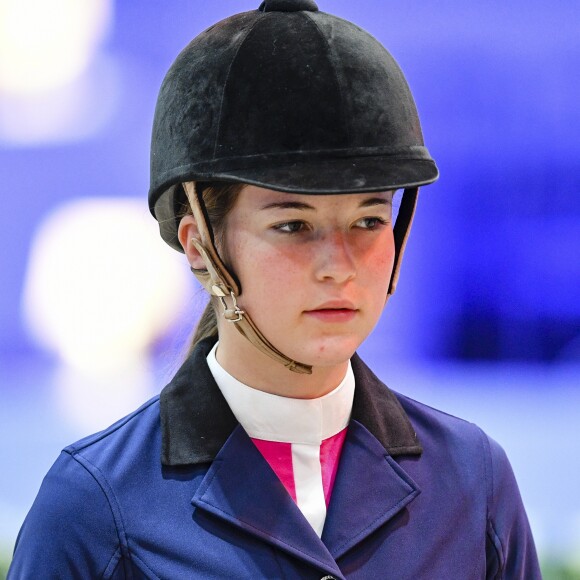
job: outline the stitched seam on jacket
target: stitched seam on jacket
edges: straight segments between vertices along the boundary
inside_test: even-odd
[[[120,561],[122,556],[120,547],[117,548],[109,560],[105,569],[103,573],[102,578],[110,578],[116,569]]]
[[[141,565],[151,574],[154,579],[160,580],[160,578],[145,562],[134,553],[132,553],[132,559],[136,561]]]
[[[109,428],[102,432],[100,436],[92,438],[92,436],[89,441],[84,442],[80,447],[75,447],[76,443],[68,447],[63,450],[73,456],[85,449],[107,437],[121,428],[145,411],[151,406],[159,401],[159,394],[147,402],[143,404],[140,408],[119,421],[119,423],[113,428]]]
[[[491,519],[488,519],[488,523],[490,530],[487,534],[491,542],[498,557],[498,567],[496,572],[494,576],[494,580],[501,580],[502,576],[502,572],[504,567],[504,560],[503,556],[504,550],[503,545],[500,538],[497,533]],[[500,548],[497,548],[499,544]]]
[[[121,549],[121,559],[123,556],[123,547],[129,556],[129,551],[127,543],[127,539],[122,516],[119,504],[111,487],[106,478],[100,469],[85,457],[76,452],[71,454],[71,457],[88,472],[95,481],[102,491],[110,507],[117,534],[119,545],[117,549]],[[99,477],[91,470],[93,469],[101,476]]]
[[[284,580],[288,577],[286,575],[278,554],[278,550],[273,546],[272,545],[271,549],[273,553],[274,559],[278,567],[280,574],[280,580]]]
[[[486,435],[481,428],[474,424],[469,423],[477,429],[479,436],[482,449],[484,479],[486,486],[485,492],[486,494],[486,521],[491,521],[491,506],[494,500],[493,464],[489,442]]]
[[[504,555],[505,551],[500,538],[494,526],[491,513],[491,507],[495,498],[494,473],[493,461],[489,441],[483,430],[475,425],[479,432],[483,450],[484,461],[483,462],[486,485],[486,518],[488,529],[486,533],[490,540],[497,555],[498,563],[498,568],[495,575],[495,579],[501,579],[502,571],[504,567]]]

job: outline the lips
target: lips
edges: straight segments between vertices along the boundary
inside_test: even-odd
[[[308,311],[311,312],[323,310],[356,310],[355,306],[351,302],[344,300],[330,300]]]
[[[332,300],[322,304],[313,309],[305,311],[305,316],[325,322],[347,322],[353,319],[357,315],[357,310],[351,302],[340,300]]]

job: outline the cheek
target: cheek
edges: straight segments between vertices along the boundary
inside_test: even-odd
[[[377,262],[380,263],[376,270],[377,275],[379,272],[383,275],[381,277],[387,285],[390,280],[392,274],[394,263],[394,251],[382,254]]]
[[[393,235],[392,231],[388,231],[379,241],[367,250],[362,258],[365,271],[370,278],[377,281],[384,281],[388,284],[393,269],[395,252]]]
[[[306,274],[308,260],[304,253],[285,251],[259,240],[250,238],[233,240],[232,262],[242,285],[242,297],[253,302],[257,300],[269,304],[284,302],[289,302],[299,297],[300,289],[304,287],[304,278]],[[292,288],[292,292],[287,291]]]

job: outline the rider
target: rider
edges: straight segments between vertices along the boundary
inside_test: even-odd
[[[177,57],[161,87],[153,128],[149,204],[165,242],[186,255],[191,268],[211,297],[184,365],[160,395],[108,429],[66,448],[47,476],[19,536],[10,577],[123,578],[494,578],[534,580],[541,577],[530,530],[512,470],[502,448],[475,426],[389,390],[354,353],[377,322],[388,297],[394,292],[420,186],[435,182],[439,173],[424,144],[415,104],[400,68],[380,43],[354,24],[318,10],[313,0],[266,0],[258,9],[229,17],[197,36]],[[392,222],[392,196],[400,188],[404,193],[395,226]]]

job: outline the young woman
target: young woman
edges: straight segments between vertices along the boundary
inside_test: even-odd
[[[211,295],[187,360],[161,395],[106,430],[66,448],[46,478],[18,538],[10,578],[254,578],[535,579],[541,577],[527,519],[510,465],[502,449],[475,426],[390,391],[356,355],[356,350],[372,330],[395,286],[417,199],[417,187],[435,181],[438,171],[424,144],[412,96],[397,64],[378,42],[353,24],[319,11],[312,0],[268,0],[255,11],[235,15],[206,30],[188,45],[173,64],[161,88],[153,131],[150,206],[165,242],[185,253],[193,272]],[[392,224],[392,196],[397,189],[405,190],[396,224]]]

